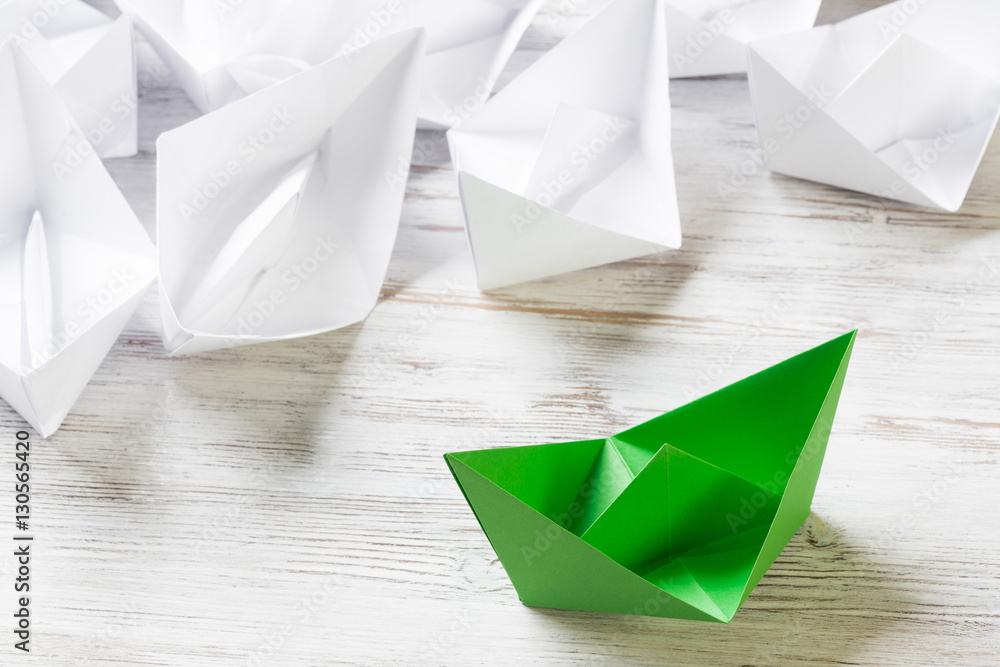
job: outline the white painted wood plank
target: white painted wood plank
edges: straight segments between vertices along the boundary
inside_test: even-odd
[[[46,665],[242,665],[279,643],[261,665],[408,664],[684,665],[995,664],[1000,647],[998,484],[1000,364],[1000,248],[1000,151],[992,145],[961,213],[948,216],[758,171],[739,192],[721,199],[717,188],[757,145],[745,76],[672,82],[675,154],[685,237],[684,249],[483,295],[476,289],[452,174],[441,142],[412,169],[399,237],[380,304],[364,324],[305,340],[172,360],[162,350],[155,293],[150,295],[58,434],[33,449],[34,653],[22,661]],[[862,329],[810,518],[729,626],[529,608],[522,606],[440,457],[446,451],[597,437],[636,424],[855,327]],[[155,137],[198,115],[168,74],[141,91],[141,155],[107,165],[151,234],[155,217]],[[504,80],[541,55],[580,21],[551,3],[529,31]],[[842,18],[882,3],[827,0],[820,21]],[[0,613],[12,610],[13,556],[0,558]],[[23,422],[0,405],[0,432],[8,443]],[[159,61],[142,43],[139,68],[156,73]],[[6,644],[2,664],[16,662]]]

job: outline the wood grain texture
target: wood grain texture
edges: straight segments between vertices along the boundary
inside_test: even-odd
[[[477,291],[453,176],[440,136],[420,133],[434,148],[417,156],[409,181],[400,232],[380,303],[365,323],[318,337],[176,360],[164,355],[154,289],[58,433],[33,449],[33,653],[15,656],[9,630],[15,562],[6,548],[0,558],[1,664],[195,666],[276,665],[692,665],[995,664],[1000,653],[1000,469],[1000,272],[1000,151],[994,141],[960,214],[941,214],[758,171],[736,192],[721,198],[717,188],[758,144],[746,78],[672,81],[675,157],[685,240],[684,249],[486,294]],[[640,422],[856,327],[861,331],[810,518],[728,626],[523,607],[441,458],[446,451],[598,437]],[[170,76],[159,74],[141,89],[141,154],[107,165],[151,235],[155,218],[155,137],[198,114]],[[551,2],[527,34],[504,79],[524,68],[580,23]],[[844,18],[882,3],[872,0],[826,0],[820,22]],[[24,422],[2,404],[0,433],[8,445]],[[154,73],[162,67],[146,44],[140,43],[139,68]],[[14,473],[0,460],[2,479]]]

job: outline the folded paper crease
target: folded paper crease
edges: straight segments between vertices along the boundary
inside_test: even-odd
[[[856,335],[854,331],[699,400],[615,436],[596,440],[446,454],[446,461],[523,602],[527,605],[729,622],[808,515]]]
[[[425,38],[421,29],[393,33],[350,58],[339,56],[162,135],[158,141],[158,226],[164,342],[170,354],[188,354],[242,345],[295,338],[325,332],[358,322],[368,315],[379,296],[398,227],[404,191],[387,183],[386,174],[395,173],[401,157],[411,152]]]
[[[753,43],[750,50],[750,78],[760,135],[772,171],[918,205],[953,211],[960,209],[1000,117],[1000,50],[993,35],[1000,26],[1000,6],[981,0],[929,1],[915,9],[902,0],[836,24]],[[977,16],[973,26],[966,18]]]
[[[747,71],[746,45],[756,40],[807,29],[814,25],[822,0],[666,0],[666,13],[668,33],[670,78],[701,77],[743,73]],[[614,0],[589,0],[591,12],[600,11]]]
[[[132,20],[127,16],[114,20],[80,0],[0,0],[0,39],[10,39],[29,56],[49,83],[53,85],[99,155],[104,158],[132,156],[137,152],[137,94]]]
[[[671,150],[665,14],[663,0],[617,0],[523,72],[468,120],[447,133],[480,288],[493,289],[679,247],[681,242]]]
[[[66,104],[34,62],[20,47],[8,40],[0,49],[0,138],[7,151],[0,165],[0,296],[0,395],[45,438],[57,429],[127,323],[156,275],[154,250],[148,236],[93,150],[80,150],[88,142]],[[65,159],[71,150],[78,152],[76,161]]]
[[[484,101],[544,0],[419,0],[353,0],[349,2],[318,2],[314,0],[270,0],[232,4],[194,0],[115,0],[119,7],[131,16],[178,79],[196,106],[206,114],[337,56],[352,58],[377,40],[399,32],[423,27],[428,35],[425,73],[417,106],[420,127],[441,129],[461,122],[468,109]]]

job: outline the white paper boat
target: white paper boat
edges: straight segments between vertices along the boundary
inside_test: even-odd
[[[665,12],[663,0],[616,0],[530,67],[485,105],[477,115],[448,133],[480,288],[486,290],[608,263],[681,246],[671,148]]]
[[[61,99],[29,57],[9,40],[0,49],[0,142],[5,147],[0,160],[0,395],[45,438],[57,429],[135,311],[156,274],[154,246]]]
[[[544,0],[321,0],[260,0],[239,3],[197,0],[115,0],[122,10],[133,14],[141,30],[173,72],[201,112],[212,111],[337,55],[352,56],[375,40],[401,30],[424,27],[428,36],[425,75],[418,111],[422,127],[442,127],[455,124],[487,98],[499,74]]]
[[[955,211],[960,209],[1000,117],[1000,4],[992,0],[902,0],[836,24],[751,44],[750,78],[761,141],[769,168],[776,172],[917,205]]]
[[[158,139],[158,239],[161,273],[161,303],[165,345],[171,354],[184,354],[311,335],[346,326],[364,319],[378,299],[396,236],[405,190],[390,183],[401,162],[408,166],[414,138],[420,67],[425,42],[422,30],[413,29],[388,36],[349,58],[337,57],[164,134]]]

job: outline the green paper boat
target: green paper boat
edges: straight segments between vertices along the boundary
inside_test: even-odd
[[[524,604],[542,607],[729,622],[772,563],[807,518],[856,335],[855,331],[632,429],[605,439],[445,454],[448,465]]]

